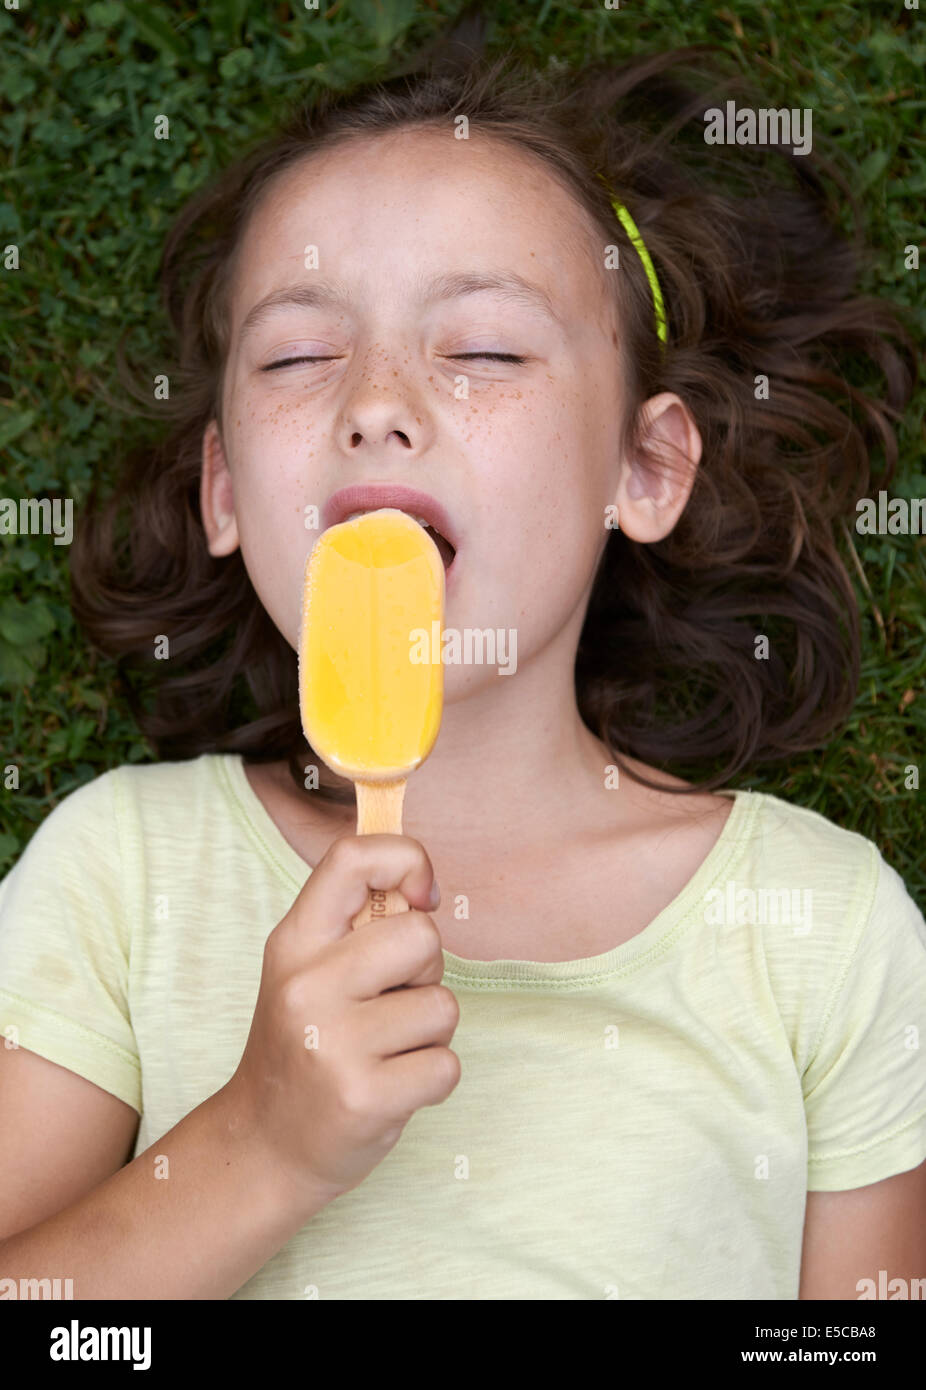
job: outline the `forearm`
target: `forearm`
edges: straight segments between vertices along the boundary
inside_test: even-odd
[[[79,1201],[51,1217],[0,1242],[0,1279],[72,1279],[74,1299],[221,1299],[229,1297],[251,1277],[332,1197],[307,1186],[296,1194],[292,1180],[276,1173],[226,1087],[194,1110],[146,1150]]]

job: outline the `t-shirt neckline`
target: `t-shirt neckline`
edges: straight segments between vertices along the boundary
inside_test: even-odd
[[[732,796],[735,802],[717,840],[692,877],[670,903],[637,934],[603,954],[557,962],[504,959],[490,961],[462,958],[444,949],[445,966],[444,981],[485,989],[575,988],[600,982],[603,977],[624,975],[662,957],[689,925],[696,923],[707,892],[720,881],[729,879],[750,835],[763,794],[745,789],[728,789],[715,794]],[[313,870],[288,842],[248,780],[242,754],[207,754],[219,776],[227,799],[266,860],[297,895]],[[613,902],[619,911],[620,885],[616,881]]]

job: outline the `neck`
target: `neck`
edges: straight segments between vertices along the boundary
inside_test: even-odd
[[[521,665],[511,677],[493,673],[480,691],[445,704],[438,738],[430,756],[407,780],[404,823],[409,834],[436,843],[450,843],[461,848],[509,841],[541,842],[575,824],[578,809],[599,791],[603,812],[606,803],[605,767],[611,760],[604,745],[583,724],[576,705],[572,661],[568,653],[550,646]],[[464,680],[472,668],[462,667]]]
[[[518,665],[515,675],[477,673],[483,687],[470,695],[464,692],[444,705],[439,733],[431,754],[408,778],[403,808],[403,832],[452,857],[477,855],[493,844],[526,851],[566,842],[568,838],[631,825],[655,795],[627,778],[621,778],[619,790],[606,785],[606,768],[614,762],[606,747],[583,723],[575,699],[574,662],[585,604],[546,647]],[[445,668],[445,687],[448,673],[466,680],[474,667]],[[350,811],[343,816],[345,827],[354,818]],[[626,760],[639,769],[645,765]]]

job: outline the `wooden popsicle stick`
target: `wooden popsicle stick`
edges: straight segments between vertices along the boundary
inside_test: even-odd
[[[358,809],[357,834],[387,833],[402,834],[402,810],[407,778],[384,782],[355,782]],[[408,904],[399,891],[371,889],[367,903],[352,921],[354,929],[385,916],[394,915],[408,910]]]

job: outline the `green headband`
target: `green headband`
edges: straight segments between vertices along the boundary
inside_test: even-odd
[[[665,345],[667,338],[667,324],[662,293],[653,264],[639,231],[625,206],[615,198],[609,189],[613,207],[626,232],[639,256],[644,267],[654,300],[656,326],[659,339]]]

